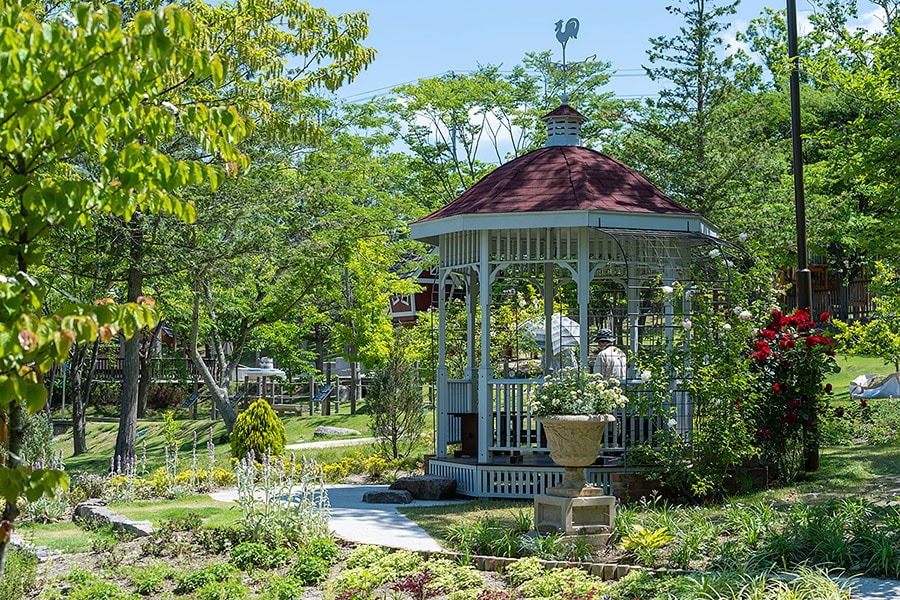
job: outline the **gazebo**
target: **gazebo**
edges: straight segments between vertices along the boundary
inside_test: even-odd
[[[632,364],[649,343],[671,343],[676,326],[673,306],[654,293],[663,285],[696,281],[698,260],[714,254],[719,242],[714,225],[670,198],[634,170],[614,158],[581,145],[581,127],[586,118],[565,103],[542,118],[548,126],[547,145],[500,166],[441,209],[411,224],[411,237],[438,247],[437,288],[439,292],[436,427],[436,456],[429,461],[428,473],[455,479],[461,494],[477,497],[529,498],[561,482],[563,470],[551,462],[541,428],[528,407],[536,386],[557,366],[553,359],[553,319],[564,295],[566,316],[580,325],[576,354],[579,364],[589,365],[591,338],[599,326],[613,329],[619,346],[629,353],[629,373],[623,384],[639,394],[641,381]],[[502,299],[505,287],[524,283],[539,291],[546,331],[538,376],[512,377],[492,354],[492,311]],[[674,381],[670,386],[675,422],[630,415],[625,408],[608,432],[602,458],[585,472],[587,479],[610,492],[611,474],[627,467],[628,445],[647,441],[657,427],[677,427],[680,434],[690,436],[692,415],[689,395]],[[456,333],[448,331],[448,311],[464,289],[464,326]]]

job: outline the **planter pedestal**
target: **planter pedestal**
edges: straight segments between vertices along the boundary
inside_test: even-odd
[[[546,434],[552,460],[566,469],[562,485],[546,489],[544,494],[535,495],[534,504],[535,529],[540,533],[561,533],[565,536],[578,536],[598,547],[606,545],[614,529],[616,500],[614,496],[604,495],[603,491],[584,481],[584,468],[593,463],[599,453],[599,448],[607,423],[614,421],[613,415],[585,415],[581,416],[554,416],[541,418],[541,423]]]

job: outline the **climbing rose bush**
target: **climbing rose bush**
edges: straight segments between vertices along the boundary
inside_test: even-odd
[[[753,368],[757,373],[756,384],[761,400],[756,407],[754,416],[757,442],[761,458],[768,464],[777,468],[779,478],[792,479],[798,473],[803,461],[804,448],[817,443],[819,419],[828,406],[827,397],[831,392],[830,384],[824,383],[827,375],[840,370],[835,361],[835,342],[823,328],[830,318],[829,313],[822,313],[816,323],[805,310],[798,310],[787,316],[777,310],[772,311],[770,320],[753,338],[750,352]]]

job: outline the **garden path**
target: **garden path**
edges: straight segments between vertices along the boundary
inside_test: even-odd
[[[371,504],[362,502],[363,495],[370,491],[382,491],[388,489],[388,485],[358,485],[336,484],[327,486],[331,509],[330,528],[339,538],[352,542],[385,546],[402,549],[433,552],[442,550],[441,546],[416,523],[399,512],[395,504]],[[227,502],[237,500],[237,488],[231,488],[210,494],[214,499]],[[431,506],[464,502],[459,500],[435,501],[416,500],[403,506]]]

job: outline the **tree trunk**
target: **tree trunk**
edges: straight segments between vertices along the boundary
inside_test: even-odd
[[[192,331],[190,345],[190,353],[191,359],[200,377],[211,393],[212,399],[224,422],[229,433],[233,430],[237,415],[229,400],[227,386],[220,387],[199,352],[198,342],[200,291],[194,293],[194,307],[192,317]],[[227,382],[227,372],[225,376]]]
[[[123,369],[120,418],[114,459],[116,471],[122,472],[124,466],[130,464],[136,455],[135,444],[139,383],[140,379],[141,331],[137,331],[132,337],[124,342]],[[143,237],[140,221],[140,214],[136,212],[130,223],[130,263],[127,284],[127,301],[134,302],[142,295],[143,273],[141,266],[143,251]]]
[[[25,411],[21,404],[17,402],[11,405],[9,410],[6,414],[7,422],[0,421],[0,442],[6,434],[7,451],[4,455],[0,453],[0,463],[11,469],[15,469],[20,466],[19,458],[25,425]],[[12,531],[12,525],[20,513],[15,502],[6,502],[0,520],[0,576],[2,576],[5,566],[9,537]],[[1,430],[5,427],[5,431]]]
[[[138,394],[138,418],[145,418],[148,398],[150,388],[153,382],[153,361],[161,356],[161,349],[162,321],[159,321],[151,333],[149,341],[145,344],[145,348],[141,355],[140,364],[140,378]]]
[[[71,401],[74,455],[78,456],[87,452],[86,441],[86,411],[87,403],[83,381],[87,352],[87,345],[83,344],[75,348],[70,361],[72,397]],[[94,342],[95,351],[100,340]]]

